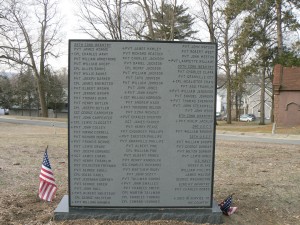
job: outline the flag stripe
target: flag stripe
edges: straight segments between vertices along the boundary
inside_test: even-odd
[[[43,164],[42,167],[43,170],[48,171],[50,172],[48,173],[52,173],[52,170]]]
[[[47,168],[43,166],[41,170],[41,172],[45,173],[46,174],[53,175],[53,172],[48,170]]]
[[[41,191],[41,195],[43,196],[46,188],[47,188],[47,183],[46,183],[43,181],[42,180],[43,184]]]
[[[52,185],[47,185],[47,189],[46,189],[44,194],[45,198],[45,200],[50,201],[48,200],[50,196],[50,192]]]
[[[40,179],[47,181],[51,183],[55,184],[55,180],[53,178],[45,176],[46,175],[40,174]]]
[[[50,178],[50,179],[54,179],[54,178],[53,174],[46,173],[42,170],[41,169],[41,174],[46,176]]]
[[[51,189],[49,201],[52,201],[52,199],[55,194],[57,188],[55,187],[54,187]]]
[[[50,177],[53,177],[53,173],[49,173],[49,172],[42,169],[41,172],[42,173]]]
[[[45,183],[42,181],[40,182],[39,193],[42,193],[42,191],[44,187]]]
[[[40,190],[39,189],[40,195],[39,193],[40,198],[42,198],[43,200],[44,191],[47,185],[43,180],[41,183],[42,184]]]
[[[57,189],[57,187],[53,185],[45,183],[46,182],[42,182],[44,183],[43,188],[40,192],[39,197],[44,200],[51,201],[52,201],[53,198]]]

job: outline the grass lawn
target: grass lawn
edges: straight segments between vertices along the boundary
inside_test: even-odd
[[[232,124],[227,124],[226,121],[217,121],[217,125],[216,127],[217,131],[222,131],[241,132],[262,133],[267,133],[272,134],[273,124],[269,123],[265,125],[259,125],[257,121],[249,122],[239,122],[233,121]],[[296,135],[300,135],[300,126],[295,126],[293,127],[276,127],[275,133],[278,134]]]
[[[67,128],[59,128],[32,126],[28,125],[4,123],[0,123],[0,225],[8,225],[30,224],[66,225],[106,224],[115,225],[195,225],[196,223],[168,220],[144,221],[120,221],[98,220],[53,221],[53,212],[64,195],[68,193],[68,153]],[[235,193],[233,203],[239,209],[236,213],[229,217],[224,216],[225,225],[251,225],[255,224],[262,225],[298,225],[300,220],[299,202],[300,196],[300,149],[299,145],[246,142],[217,140],[216,145],[215,171],[214,182],[214,197],[218,202],[224,199],[228,194]],[[40,172],[44,151],[47,145],[49,146],[48,153],[58,187],[57,195],[52,203],[40,201],[37,196],[39,181],[38,177]],[[218,128],[226,128],[235,131],[262,131],[260,126],[245,123],[229,125],[219,123]],[[272,127],[268,125],[264,127]]]

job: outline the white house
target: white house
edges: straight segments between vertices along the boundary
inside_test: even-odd
[[[217,89],[216,104],[216,112],[218,113],[222,113],[223,115],[226,111],[226,98],[227,94],[226,93],[226,89],[222,88],[223,89]]]
[[[260,117],[260,106],[261,102],[260,98],[261,92],[261,88],[259,88],[259,89],[255,91],[250,95],[247,96],[245,100],[244,109],[245,113],[253,114],[257,117]],[[268,120],[271,116],[272,108],[272,93],[270,90],[266,89],[265,90],[265,116]]]

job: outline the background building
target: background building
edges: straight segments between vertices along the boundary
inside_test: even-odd
[[[278,126],[293,126],[300,125],[300,67],[283,67],[280,65],[276,65],[274,68],[274,77],[273,81],[274,97],[274,117],[275,121]]]

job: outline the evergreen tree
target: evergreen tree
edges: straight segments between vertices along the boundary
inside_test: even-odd
[[[13,101],[13,92],[11,84],[9,79],[8,78],[8,77],[0,75],[0,107],[5,109],[9,109],[12,105]]]
[[[268,71],[272,71],[273,66],[278,63],[288,66],[294,65],[295,66],[299,65],[296,52],[286,47],[286,44],[290,44],[292,40],[289,40],[289,43],[283,43],[286,38],[282,35],[287,35],[299,28],[299,23],[298,23],[295,15],[291,9],[293,5],[295,9],[299,9],[299,4],[295,1],[290,1],[290,2],[283,0],[262,0],[257,4],[249,4],[247,11],[249,14],[244,20],[235,50],[238,52],[250,52],[254,56],[248,65],[253,68],[253,74],[260,74],[261,99],[260,100],[261,104],[260,111],[260,124],[263,125],[265,124],[264,118],[265,86],[268,78],[272,82],[272,73],[270,73],[268,77]],[[281,32],[283,28],[285,32]]]
[[[16,78],[16,82],[14,86],[15,105],[20,107],[22,115],[23,115],[23,109],[28,109],[29,111],[29,116],[31,116],[31,112],[33,108],[37,108],[38,104],[37,88],[36,84],[32,70],[28,67],[27,66],[27,70],[18,74]]]
[[[290,48],[284,47],[279,55],[278,52],[278,48],[274,49],[274,53],[275,57],[273,61],[273,66],[277,65],[275,64],[280,64],[285,67],[290,67],[295,66],[300,67],[300,57],[299,52],[295,49],[297,49],[296,45],[298,44],[296,43],[295,43],[292,48]]]
[[[46,81],[45,79],[46,84],[45,86],[47,87],[46,94],[47,104],[48,108],[49,108],[53,109],[55,113],[55,117],[57,117],[57,110],[61,108],[63,106],[64,102],[65,92],[64,92],[62,83],[58,75],[52,73],[48,67],[45,72],[46,76]]]
[[[183,5],[175,6],[168,4],[162,4],[159,10],[155,11],[153,15],[153,23],[155,24],[154,33],[155,39],[160,40],[184,40],[192,36],[196,31],[192,30],[192,26],[194,22],[194,18],[189,14],[187,12],[188,8],[183,7]]]

